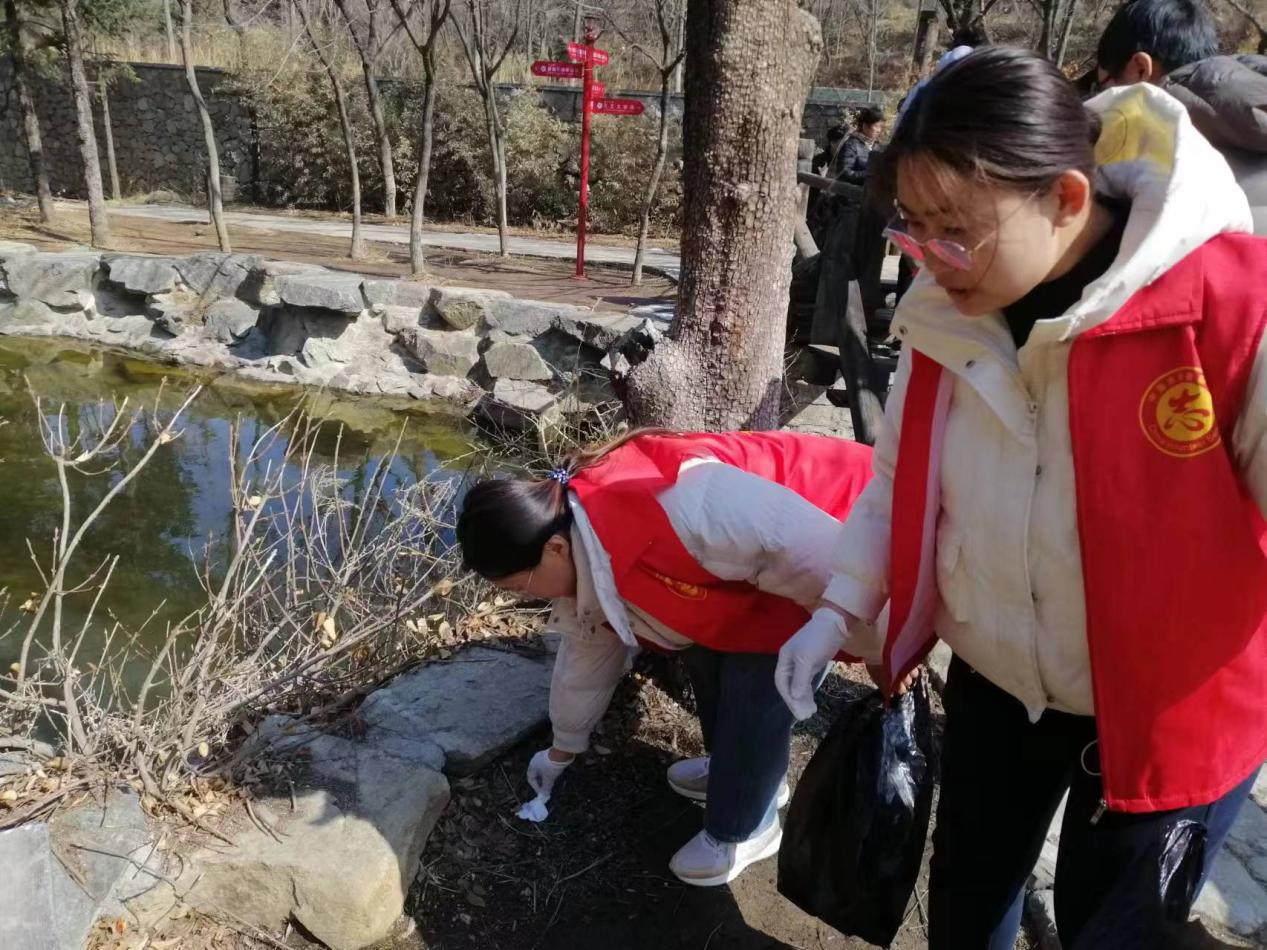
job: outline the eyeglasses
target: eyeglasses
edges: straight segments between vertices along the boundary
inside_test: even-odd
[[[892,219],[883,232],[883,236],[894,243],[902,253],[919,263],[925,263],[928,254],[955,270],[967,271],[972,269],[975,253],[995,236],[1004,223],[1023,208],[1039,194],[1041,190],[1032,193],[1019,205],[998,222],[997,226],[973,246],[967,247],[958,242],[941,238],[934,238],[921,242],[908,232],[900,210]]]
[[[993,235],[993,233],[971,248],[947,239],[933,238],[921,243],[908,232],[902,229],[905,225],[898,216],[894,218],[890,224],[883,232],[883,236],[896,245],[901,252],[913,260],[922,263],[926,261],[926,255],[931,255],[952,268],[963,271],[972,270],[974,252],[980,249]]]

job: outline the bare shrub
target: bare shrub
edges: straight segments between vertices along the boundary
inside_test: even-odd
[[[354,480],[340,474],[338,429],[332,461],[317,461],[317,439],[331,440],[331,428],[297,410],[247,443],[234,425],[228,460],[233,517],[225,536],[210,538],[196,556],[201,593],[196,610],[167,619],[160,603],[142,629],[126,629],[101,607],[119,556],[86,566],[75,554],[106,508],[158,454],[181,436],[181,417],[199,393],[195,388],[173,409],[133,410],[125,401],[72,415],[36,400],[46,454],[62,488],[62,516],[54,537],[30,543],[45,588],[14,609],[13,598],[0,591],[0,636],[20,639],[21,657],[0,681],[0,748],[19,748],[43,760],[42,769],[0,779],[0,828],[43,816],[61,800],[98,782],[130,783],[139,789],[150,812],[174,812],[201,825],[207,810],[206,780],[229,770],[241,740],[261,715],[281,712],[318,720],[336,716],[401,668],[429,657],[444,657],[456,641],[516,630],[516,614],[477,585],[462,583],[451,543],[452,509],[460,479],[441,473],[404,486],[394,483],[390,454]],[[82,513],[71,510],[67,478],[72,475],[102,480],[103,490],[95,509]],[[83,644],[105,625],[105,643],[88,654]],[[161,623],[161,637],[146,628]]]

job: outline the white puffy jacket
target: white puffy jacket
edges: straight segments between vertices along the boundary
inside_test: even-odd
[[[1047,707],[1083,715],[1093,711],[1069,421],[1067,378],[1070,345],[1077,335],[1108,320],[1131,296],[1215,234],[1250,231],[1249,207],[1225,160],[1193,127],[1182,104],[1157,88],[1141,85],[1105,92],[1089,105],[1105,116],[1109,149],[1124,147],[1123,129],[1114,125],[1114,114],[1144,116],[1155,134],[1130,139],[1131,152],[1101,156],[1099,188],[1132,204],[1118,259],[1061,318],[1040,321],[1019,353],[1001,315],[973,318],[961,316],[945,293],[924,274],[904,297],[893,324],[909,350],[899,364],[875,458],[876,475],[847,518],[835,557],[836,570],[823,598],[860,618],[875,620],[886,601],[892,483],[911,346],[942,364],[954,377],[941,466],[941,506],[937,529],[938,633],[969,665],[1024,703],[1035,721]],[[1232,447],[1252,494],[1267,513],[1267,372],[1260,348]],[[880,646],[871,630],[849,631],[847,651],[877,660]],[[1266,281],[1267,275],[1246,275],[1245,280]]]

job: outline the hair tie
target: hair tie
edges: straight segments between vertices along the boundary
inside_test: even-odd
[[[570,481],[571,476],[565,467],[559,467],[554,469],[549,473],[548,478],[557,481],[561,486],[566,488]]]

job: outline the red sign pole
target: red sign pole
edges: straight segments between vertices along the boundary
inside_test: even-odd
[[[585,246],[588,205],[588,187],[590,152],[590,132],[592,108],[594,58],[592,54],[593,44],[597,37],[592,26],[588,24],[584,38],[587,51],[583,65],[582,114],[580,178],[578,213],[577,247],[575,279],[585,279]]]

